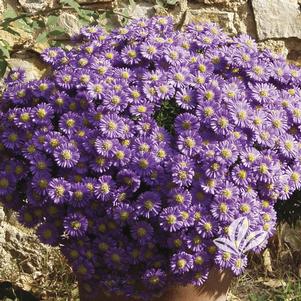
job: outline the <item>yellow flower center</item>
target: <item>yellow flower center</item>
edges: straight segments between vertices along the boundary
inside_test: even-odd
[[[71,160],[72,158],[72,154],[70,150],[63,150],[62,153],[61,153],[64,160]]]
[[[46,239],[50,239],[52,236],[52,231],[49,229],[45,230],[43,233],[43,237]]]
[[[139,162],[139,166],[143,169],[144,169],[148,168],[149,164],[149,162],[145,159],[140,159]]]
[[[8,182],[7,178],[1,178],[0,181],[0,188],[6,189],[9,185],[9,180]]]
[[[63,185],[59,185],[55,188],[55,192],[56,196],[61,197],[64,195],[65,191],[65,189]]]
[[[226,203],[221,203],[219,207],[220,212],[225,213],[227,213],[228,209],[228,207]]]
[[[190,137],[189,137],[184,140],[185,144],[188,148],[194,148],[196,145],[196,143],[194,139]]]
[[[171,214],[169,215],[168,215],[166,219],[168,224],[172,225],[176,223],[177,221],[177,219],[175,215]]]
[[[152,201],[150,200],[146,200],[144,203],[144,207],[148,210],[149,210],[153,209],[154,205]]]
[[[146,232],[145,228],[140,227],[139,229],[138,227],[137,233],[139,237],[143,237],[147,234],[147,230]]]
[[[185,259],[179,259],[177,262],[177,267],[181,269],[182,269],[186,266],[187,262]]]
[[[72,221],[71,223],[71,227],[75,230],[76,230],[80,229],[81,225],[81,223],[80,222],[76,220],[77,221]]]

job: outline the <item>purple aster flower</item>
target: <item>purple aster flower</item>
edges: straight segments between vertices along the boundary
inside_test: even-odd
[[[71,196],[71,184],[62,178],[54,178],[49,182],[48,187],[48,195],[52,201],[56,204],[58,204],[65,203],[69,201]]]
[[[94,266],[87,260],[80,259],[73,263],[73,265],[75,273],[79,279],[84,280],[90,279],[94,273]]]
[[[156,166],[156,163],[154,157],[151,153],[144,153],[142,154],[137,154],[133,159],[133,168],[138,175],[143,176],[147,176],[151,173],[152,169]]]
[[[54,111],[52,107],[49,104],[45,103],[40,103],[33,109],[32,116],[32,121],[37,124],[40,125],[44,125],[50,123],[52,118],[53,118]]]
[[[115,138],[120,138],[122,135],[122,129],[123,123],[118,115],[114,114],[109,114],[107,115],[106,115],[101,119],[99,123],[99,127],[101,131],[104,136],[110,139]]]
[[[55,80],[58,86],[59,86],[64,89],[69,90],[73,88],[75,83],[75,75],[73,70],[71,69],[73,68],[65,68],[61,70],[60,70],[55,73]]]
[[[142,277],[144,283],[147,287],[149,286],[153,288],[162,288],[165,286],[166,282],[167,274],[161,269],[157,269],[154,268],[146,270]]]
[[[196,231],[204,238],[209,238],[214,237],[216,229],[216,223],[210,215],[203,215],[200,220],[196,223]]]
[[[70,168],[75,166],[78,162],[80,158],[80,154],[78,149],[74,144],[70,143],[66,143],[57,147],[54,151],[53,155],[56,162],[58,166],[66,168]]]
[[[57,244],[59,238],[59,234],[57,228],[53,225],[48,223],[44,223],[40,225],[37,230],[37,234],[42,243],[43,243],[54,246]]]
[[[46,49],[45,49],[41,55],[42,59],[46,62],[51,64],[52,65],[56,65],[64,54],[64,50],[60,48],[54,47]]]
[[[176,274],[182,274],[192,270],[193,266],[193,257],[192,255],[185,252],[181,252],[174,254],[171,259],[171,264],[170,264],[172,272]]]
[[[69,213],[65,218],[63,222],[64,227],[66,234],[70,236],[71,237],[76,237],[76,238],[84,236],[87,230],[88,226],[88,219],[83,215],[79,213]]]
[[[130,191],[133,192],[137,191],[137,190],[140,186],[140,179],[134,171],[127,169],[122,169],[117,175],[117,182],[124,187]]]
[[[76,184],[72,184],[71,191],[71,197],[69,201],[70,205],[73,207],[78,208],[76,207],[82,208],[86,206],[89,202],[91,199],[91,194],[88,189],[86,185],[83,183],[74,183]]]
[[[136,206],[138,215],[141,215],[147,218],[153,217],[158,215],[161,209],[161,203],[160,196],[157,192],[145,192],[140,195],[137,200]]]
[[[195,91],[190,88],[183,88],[178,91],[177,91],[175,96],[176,102],[181,108],[187,110],[191,110],[195,108],[197,103],[196,100],[196,95]]]
[[[181,215],[179,209],[175,207],[168,207],[164,209],[163,209],[160,214],[159,216],[160,220],[160,226],[166,231],[173,232],[178,230],[183,227],[183,223],[181,219]]]
[[[99,199],[103,201],[107,201],[111,196],[114,190],[115,184],[115,183],[111,176],[101,176],[98,180],[98,182],[95,187],[94,192],[94,193],[98,200]]]
[[[175,188],[171,190],[168,195],[169,196],[168,201],[170,205],[182,206],[186,207],[186,208],[190,206],[192,198],[191,194],[189,191],[189,190],[181,188]]]
[[[8,73],[5,79],[5,83],[8,85],[10,85],[19,84],[23,82],[25,78],[25,70],[24,70],[20,68],[12,68]]]
[[[135,215],[134,208],[128,204],[123,204],[123,203],[113,209],[113,214],[114,220],[122,224],[132,221],[134,218],[135,220]]]
[[[154,228],[148,223],[143,221],[140,222],[134,223],[131,226],[131,236],[136,240],[142,245],[144,245],[151,241],[152,241],[153,237]]]
[[[7,174],[4,172],[0,172],[0,196],[5,196],[14,191],[15,190],[16,178],[11,175]]]
[[[263,103],[267,103],[273,101],[277,96],[277,92],[276,87],[271,84],[263,83],[258,83],[253,85],[251,84],[249,85],[251,92],[251,94],[252,98],[261,104]]]

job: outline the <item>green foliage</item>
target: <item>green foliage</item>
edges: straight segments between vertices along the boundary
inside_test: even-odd
[[[182,110],[181,109],[176,103],[174,99],[170,99],[172,100],[167,100],[162,102],[161,107],[156,111],[154,116],[156,121],[157,121],[158,125],[163,127],[170,132],[171,132],[175,131],[173,126],[175,118],[180,114]]]
[[[283,221],[287,222],[292,225],[295,225],[298,220],[300,220],[301,214],[301,191],[295,191],[289,200],[284,201],[278,200],[276,204],[275,208],[277,212],[277,215],[279,222]]]

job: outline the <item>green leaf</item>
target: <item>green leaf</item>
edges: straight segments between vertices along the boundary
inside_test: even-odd
[[[2,16],[4,21],[6,21],[5,19],[15,18],[17,15],[16,11],[15,10],[12,5],[7,4],[7,8],[6,9],[3,13]]]
[[[49,15],[51,16],[48,16],[46,23],[46,25],[51,26],[55,25],[56,24],[58,20],[58,16],[53,15]]]
[[[80,9],[78,12],[79,17],[88,22],[91,22],[91,17],[93,16],[93,12],[89,10]]]
[[[54,36],[66,34],[66,32],[65,28],[58,26],[52,29],[52,30],[48,32],[48,36]]]
[[[7,47],[0,45],[0,51],[1,51],[3,56],[7,58],[11,57],[10,56],[9,49]]]
[[[15,23],[17,26],[19,28],[29,33],[31,33],[33,30],[33,28],[29,25],[27,23],[24,19],[18,19],[20,20],[16,20]]]
[[[1,58],[0,61],[0,77],[3,77],[5,73],[7,66],[8,65],[4,58]]]
[[[32,28],[36,30],[37,29],[45,28],[45,24],[44,22],[40,20],[35,20],[37,21],[33,21],[31,27],[32,25]]]
[[[41,33],[37,36],[36,41],[38,43],[42,43],[46,41],[47,39],[47,34],[49,34],[45,31]]]

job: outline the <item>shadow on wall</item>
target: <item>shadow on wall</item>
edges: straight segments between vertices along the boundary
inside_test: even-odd
[[[7,298],[11,300],[18,301],[39,301],[39,299],[37,298],[29,292],[27,292],[23,290],[20,288],[13,286],[11,282],[6,281],[0,283],[0,300],[7,300]]]

